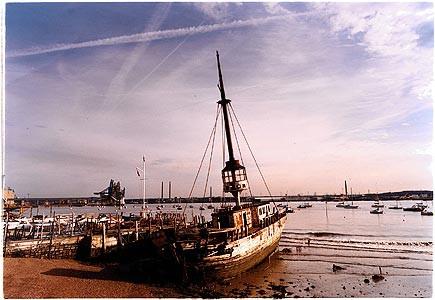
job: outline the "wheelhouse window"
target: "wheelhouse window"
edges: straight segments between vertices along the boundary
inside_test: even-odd
[[[235,181],[239,182],[240,181],[245,181],[246,179],[246,173],[245,169],[239,169],[235,171]],[[223,178],[225,183],[233,182],[232,172],[230,171],[226,171],[224,172],[223,173]]]

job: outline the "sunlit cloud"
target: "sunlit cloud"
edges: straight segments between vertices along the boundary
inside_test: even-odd
[[[174,196],[187,196],[211,129],[218,98],[215,51],[220,50],[226,90],[273,193],[340,193],[343,179],[348,179],[355,192],[419,189],[430,189],[432,184],[430,147],[432,131],[433,37],[425,33],[433,31],[433,5],[401,3],[335,4],[244,3],[235,5],[201,3],[173,5],[142,4],[154,13],[140,26],[144,33],[124,32],[120,35],[111,34],[119,24],[107,24],[107,38],[101,40],[99,29],[94,32],[95,38],[85,42],[65,38],[61,45],[47,41],[17,48],[6,48],[6,181],[21,195],[29,193],[33,196],[88,196],[114,177],[127,187],[127,197],[139,197],[142,189],[134,170],[144,153],[147,158],[147,190],[150,196],[159,196],[161,181],[172,181]],[[254,194],[267,194],[246,147],[241,145]],[[9,15],[9,41],[19,40],[21,45],[28,45],[19,32],[29,28]],[[222,157],[216,152],[210,183],[219,194]],[[62,27],[51,23],[43,28],[36,28],[35,36],[49,35]],[[120,11],[120,18],[141,13],[137,8],[134,12],[126,8]]]

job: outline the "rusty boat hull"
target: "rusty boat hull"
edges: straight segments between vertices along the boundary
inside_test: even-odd
[[[231,253],[227,253],[218,255],[214,254],[203,257],[199,260],[185,261],[187,274],[198,276],[209,279],[229,279],[238,275],[250,269],[259,264],[271,255],[278,247],[287,216],[284,213],[277,221],[246,236],[237,240],[230,242],[226,245],[226,249],[232,249]]]

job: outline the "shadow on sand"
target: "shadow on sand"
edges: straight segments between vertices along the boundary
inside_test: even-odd
[[[182,282],[175,280],[171,280],[166,277],[166,280],[159,275],[148,273],[144,274],[144,273],[139,274],[136,272],[128,272],[121,266],[106,266],[101,271],[97,271],[62,268],[54,268],[41,274],[52,276],[76,278],[91,280],[102,280],[126,282],[137,284],[143,284],[156,287],[172,288],[181,294],[187,297],[204,298],[219,298],[223,296],[222,294],[216,291],[215,285],[203,285],[191,282]]]
[[[75,269],[61,268],[54,268],[48,271],[40,273],[43,274],[53,276],[68,277],[85,279],[108,280],[115,280],[120,281],[118,280],[126,281],[125,279],[118,275],[112,270],[106,268],[100,271],[79,270]]]

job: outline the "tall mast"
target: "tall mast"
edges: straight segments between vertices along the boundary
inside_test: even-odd
[[[234,155],[231,135],[229,123],[228,112],[227,106],[231,101],[232,100],[226,99],[223,80],[221,69],[221,68],[218,51],[216,51],[218,69],[219,79],[219,83],[218,87],[220,91],[221,96],[221,100],[217,103],[221,104],[223,111],[225,130],[227,142],[229,157],[229,161],[234,161]]]
[[[142,171],[143,177],[142,179],[143,183],[143,200],[142,209],[145,209],[146,199],[145,201],[146,197],[146,193],[145,176],[145,158],[143,154],[143,173]]]
[[[234,157],[233,147],[228,114],[228,105],[232,100],[227,99],[225,95],[224,85],[218,51],[216,51],[217,62],[219,81],[218,87],[221,95],[221,100],[217,102],[222,106],[223,115],[224,119],[225,133],[227,143],[229,159],[230,160],[226,161],[224,169],[222,171],[222,176],[224,188],[224,192],[229,192],[234,196],[236,203],[236,209],[241,207],[240,193],[247,188],[247,183],[245,167],[242,166]]]
[[[169,181],[168,194],[169,202],[171,202],[171,181]]]
[[[348,192],[347,194],[347,183],[345,179],[345,194],[347,197]]]

